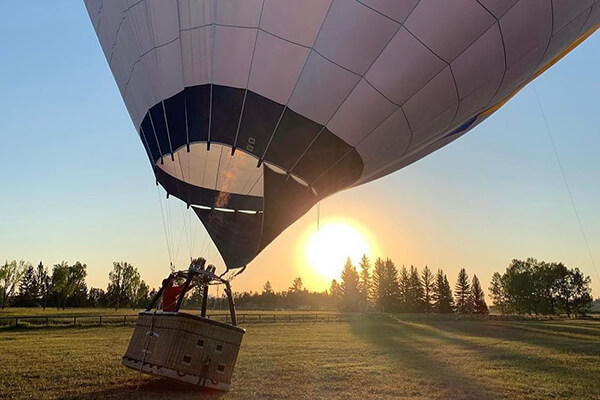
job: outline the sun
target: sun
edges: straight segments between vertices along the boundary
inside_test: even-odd
[[[347,222],[336,221],[334,222],[328,222],[324,224],[310,235],[306,243],[306,255],[308,263],[320,280],[324,283],[330,283],[332,279],[339,279],[342,270],[348,256],[356,266],[364,254],[368,255],[372,250],[369,245],[368,235],[362,233],[363,230],[355,224]]]

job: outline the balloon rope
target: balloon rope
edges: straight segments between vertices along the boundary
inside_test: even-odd
[[[172,258],[170,246],[170,241],[168,235],[167,227],[165,219],[165,211],[164,213],[161,197],[160,188],[161,187],[157,186],[157,193],[161,211],[162,223],[163,221],[163,226],[165,237],[170,264],[172,265],[173,260]]]
[[[318,202],[317,205],[317,230],[320,230],[320,202]]]
[[[179,202],[180,207],[181,215],[183,223],[182,228],[180,232],[179,240],[176,249],[174,258],[177,262],[179,251],[180,250],[184,232],[185,232],[187,236],[186,222],[185,215],[183,211],[183,203]],[[188,241],[188,246],[189,244],[189,239]]]
[[[548,122],[536,89],[535,81],[532,85],[539,109],[543,118],[546,130],[552,146],[566,189],[568,193],[571,204],[579,226],[581,233],[597,278],[600,282],[600,275],[598,272],[592,252],[581,220],[565,173],[559,155],[555,142],[550,130]]]
[[[171,261],[172,264],[177,262],[176,257],[174,254],[174,243],[172,226],[172,222],[170,208],[170,204],[171,204],[168,200],[168,198],[165,199],[166,219],[167,225],[169,233],[169,237],[170,253],[173,258]]]

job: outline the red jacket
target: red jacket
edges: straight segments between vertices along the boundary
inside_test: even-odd
[[[162,298],[162,307],[163,311],[170,312],[176,311],[175,310],[178,298],[183,289],[183,283],[182,285],[169,287],[165,288]]]

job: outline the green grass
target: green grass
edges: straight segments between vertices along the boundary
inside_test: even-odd
[[[396,320],[389,318],[363,318],[339,323],[248,324],[230,391],[224,394],[206,391],[139,374],[120,366],[120,357],[126,350],[132,327],[103,327],[6,330],[0,333],[0,399],[110,398],[121,399],[389,399],[413,398],[418,399],[600,399],[600,321],[479,321],[431,320],[406,317]]]

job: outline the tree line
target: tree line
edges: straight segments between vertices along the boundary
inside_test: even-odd
[[[6,306],[23,307],[54,307],[58,309],[67,307],[138,308],[146,308],[158,291],[149,287],[141,277],[136,267],[127,262],[114,262],[111,270],[108,275],[108,285],[106,289],[92,287],[88,288],[85,279],[87,275],[87,265],[78,261],[71,265],[65,261],[55,265],[49,270],[40,262],[36,268],[27,262],[14,260],[0,265],[0,303],[3,310]],[[236,303],[239,308],[244,309],[333,309],[334,306],[327,292],[309,292],[303,285],[302,279],[297,277],[287,291],[275,292],[269,281],[264,285],[263,292],[249,292],[235,293]],[[183,308],[199,309],[202,303],[202,287],[195,287],[184,301]],[[217,292],[208,298],[208,307],[213,309],[228,308],[221,293]]]
[[[3,310],[8,305],[19,307],[56,307],[57,309],[69,307],[112,307],[116,308],[125,307],[139,308],[144,307],[148,304],[155,293],[141,278],[137,268],[126,262],[113,262],[113,268],[109,274],[109,282],[106,290],[92,287],[88,289],[85,279],[87,275],[87,265],[78,261],[72,264],[65,261],[54,265],[50,271],[40,262],[36,267],[24,261],[12,260],[0,265],[0,306]]]
[[[585,276],[578,268],[567,268],[563,263],[538,261],[532,257],[525,260],[513,259],[503,274],[497,272],[493,274],[489,292],[495,306],[501,313],[534,314],[538,315],[573,314],[581,315],[590,312],[593,302],[590,286],[591,281],[589,276]]]
[[[439,313],[484,314],[489,313],[480,281],[475,274],[471,280],[464,268],[460,270],[453,288],[443,270],[432,271],[427,265],[420,271],[415,266],[397,268],[391,259],[377,258],[374,263],[364,255],[356,268],[348,258],[343,268],[339,280],[333,280],[328,291],[314,292],[306,290],[300,277],[296,277],[288,289],[276,292],[268,280],[260,291],[235,292],[235,302],[239,309],[302,309],[313,310],[338,309],[345,312],[374,311],[401,313]],[[90,287],[86,285],[87,265],[78,261],[73,264],[63,261],[48,270],[41,262],[35,267],[28,263],[14,260],[0,265],[0,304],[2,309],[7,306],[26,307],[78,307],[145,308],[156,294],[142,279],[136,267],[127,262],[114,262],[108,277],[107,289]],[[489,289],[495,312],[506,314],[534,314],[539,315],[570,314],[584,314],[590,311],[593,300],[590,287],[590,277],[585,275],[577,268],[568,268],[562,263],[549,263],[531,258],[524,260],[513,260],[502,274],[494,273]],[[200,308],[202,301],[202,291],[197,286],[185,300],[183,308]],[[215,309],[228,307],[217,291],[208,300],[208,307]]]
[[[470,280],[464,268],[460,270],[454,289],[454,296],[446,274],[439,268],[435,274],[426,265],[421,272],[415,267],[406,268],[403,264],[399,271],[392,260],[377,258],[373,264],[367,257],[363,256],[357,269],[348,258],[341,274],[340,281],[333,279],[329,292],[340,310],[350,312],[374,309],[384,312],[405,313],[471,313],[484,314],[488,313],[488,309],[480,282],[476,275]]]

